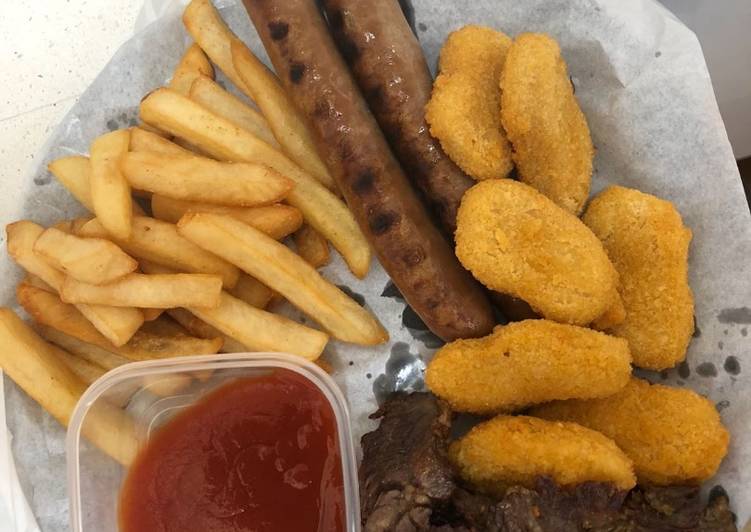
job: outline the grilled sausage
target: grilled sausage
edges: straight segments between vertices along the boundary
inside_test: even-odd
[[[422,192],[430,207],[438,217],[445,232],[452,240],[456,227],[456,216],[463,193],[475,183],[442,150],[437,140],[430,135],[424,109],[431,95],[432,79],[420,45],[409,25],[397,0],[380,0],[376,9],[370,0],[324,0],[323,4],[332,33],[342,55],[348,64],[370,108],[407,175],[418,190]]]
[[[405,16],[398,0],[380,0],[376,10],[370,0],[323,0],[323,4],[334,39],[342,55],[349,66],[369,106],[406,173],[440,221],[444,231],[452,241],[456,227],[456,216],[463,195],[475,182],[460,169],[443,151],[438,141],[431,136],[425,118],[424,108],[431,95],[432,79],[420,45]],[[538,317],[525,302],[504,294],[491,293],[491,300],[499,307],[506,318],[515,321]]]
[[[487,335],[494,325],[493,311],[482,289],[459,263],[449,245],[435,226],[393,155],[338,51],[314,0],[244,0],[245,5],[282,82],[298,108],[307,116],[319,150],[360,225],[373,246],[380,261],[407,301],[433,332],[444,340]]]

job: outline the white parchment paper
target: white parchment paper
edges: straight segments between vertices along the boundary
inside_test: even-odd
[[[449,31],[468,23],[486,24],[512,35],[525,31],[548,32],[559,40],[597,149],[593,192],[613,183],[636,188],[673,201],[694,233],[690,263],[690,278],[696,301],[697,331],[685,363],[674,370],[649,376],[652,380],[692,388],[714,400],[732,434],[730,454],[709,486],[721,485],[729,493],[741,527],[751,515],[751,413],[751,360],[747,356],[751,323],[751,286],[747,264],[751,254],[751,218],[698,41],[690,31],[653,0],[483,0],[414,0],[414,25],[432,68],[441,45]],[[135,124],[138,102],[144,94],[167,81],[188,40],[179,20],[179,9],[168,12],[125,44],[68,114],[45,148],[42,163],[24,182],[8,184],[26,190],[23,205],[7,205],[0,194],[0,207],[18,218],[30,218],[44,224],[81,213],[81,208],[44,168],[49,161],[62,155],[87,152],[89,142],[102,132]],[[337,369],[335,377],[350,400],[356,438],[373,426],[366,416],[376,408],[376,397],[396,389],[422,388],[422,370],[439,342],[405,305],[377,263],[365,281],[355,280],[337,256],[324,273],[376,313],[392,335],[389,344],[366,349],[333,342],[325,356]],[[68,529],[63,430],[11,382],[6,380],[8,426],[13,434],[13,449],[24,488],[44,532]],[[231,0],[219,2],[230,26],[262,57],[266,56],[242,8]],[[13,291],[20,274],[4,252],[0,258],[0,303],[15,306]]]

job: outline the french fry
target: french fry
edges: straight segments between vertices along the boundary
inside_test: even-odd
[[[265,308],[268,304],[273,296],[273,291],[258,280],[242,272],[239,279],[235,287],[229,291],[230,294],[254,307],[261,309]]]
[[[201,157],[170,156],[152,152],[130,152],[122,158],[121,169],[129,183],[136,188],[178,199],[197,201],[226,205],[245,206],[265,205],[277,202],[286,197],[293,186],[292,182],[275,171],[263,165],[251,163],[224,163]]]
[[[340,340],[365,345],[375,345],[388,340],[388,334],[375,317],[335,286],[325,279],[311,266],[288,248],[246,224],[228,216],[205,213],[187,213],[178,224],[178,231],[188,239],[228,260],[270,288],[282,294],[285,298],[323,326],[331,335]]]
[[[209,56],[243,93],[256,102],[269,123],[275,137],[291,160],[313,176],[330,189],[335,189],[334,180],[318,154],[304,120],[288,97],[275,75],[262,63],[251,52],[226,25],[210,0],[193,0],[183,13],[183,21],[187,30]]]
[[[71,370],[84,384],[89,385],[106,373],[106,369],[83,358],[73,355],[54,345],[50,344],[50,346],[54,352],[57,358],[63,361]]]
[[[39,236],[34,245],[34,251],[40,255],[56,268],[77,280],[94,284],[101,284],[114,281],[136,270],[138,263],[110,241],[98,238],[86,239],[66,233],[54,228],[48,228]]]
[[[106,370],[111,370],[128,363],[128,359],[121,357],[95,345],[88,343],[46,326],[37,325],[36,328],[39,334],[49,342],[60,346],[73,354],[75,358],[93,366],[104,366]],[[169,396],[180,392],[192,383],[192,378],[187,375],[177,375],[161,376],[145,376],[140,385],[127,388],[118,388],[116,397],[108,397],[116,404],[127,404],[131,396],[142,387],[159,396]]]
[[[17,289],[17,298],[19,303],[30,316],[39,324],[96,347],[110,354],[87,356],[86,351],[80,352],[80,348],[71,343],[61,345],[54,335],[42,334],[47,338],[72,353],[87,357],[89,361],[96,363],[107,369],[121,365],[125,360],[138,361],[198,354],[214,354],[222,347],[222,339],[215,337],[205,339],[182,335],[167,335],[144,331],[138,331],[128,343],[122,346],[115,346],[93,327],[74,306],[65,303],[56,295],[22,283]]]
[[[115,368],[128,363],[128,359],[117,354],[111,352],[97,345],[91,344],[49,326],[37,323],[33,325],[35,329],[45,340],[54,344],[80,358],[92,364],[99,365],[108,371]]]
[[[149,322],[156,320],[161,316],[165,309],[157,308],[140,308],[140,310],[143,315],[145,324]]]
[[[64,350],[53,343],[49,343],[56,356],[66,364],[71,370],[85,385],[89,386],[108,371],[98,364],[90,362],[84,358],[70,353]],[[108,390],[107,395],[107,401],[116,406],[122,407],[128,404],[131,398],[138,388],[120,385],[113,389]]]
[[[295,182],[295,186],[286,199],[288,203],[298,208],[307,222],[332,243],[341,254],[355,275],[361,279],[367,274],[371,258],[371,248],[350,211],[340,199],[281,153],[251,134],[210,112],[196,103],[169,89],[158,89],[141,101],[140,114],[143,119],[196,144],[220,160],[256,162],[267,165]]]
[[[154,217],[172,223],[177,223],[182,216],[189,211],[198,212],[205,212],[230,215],[252,226],[277,240],[283,239],[301,227],[303,220],[302,215],[299,210],[294,207],[281,204],[253,207],[237,207],[217,205],[209,203],[185,201],[154,194],[151,200],[151,206]]]
[[[214,77],[214,72],[213,68],[205,54],[197,44],[195,43],[188,47],[177,66],[170,82],[169,87],[183,94],[187,95],[194,80],[199,76]]]
[[[83,156],[69,156],[54,160],[48,165],[48,169],[56,178],[85,208],[91,212],[94,211],[90,185],[90,173],[91,171],[89,159]]]
[[[212,112],[226,119],[241,128],[245,129],[278,149],[279,145],[265,118],[256,110],[223,88],[213,80],[204,76],[198,76],[190,87],[189,97]]]
[[[57,294],[56,290],[51,287],[50,285],[45,282],[39,277],[31,273],[27,273],[27,274],[21,282],[21,284],[26,284],[43,290],[55,294]]]
[[[238,353],[247,352],[248,348],[202,320],[184,308],[167,309],[167,314],[189,331],[192,335],[200,338],[209,339],[222,338],[224,342],[220,351],[223,353]]]
[[[328,335],[322,332],[297,323],[285,317],[267,312],[251,306],[223,291],[220,306],[214,309],[198,308],[188,308],[189,311],[227,335],[246,346],[251,350],[282,352],[299,355],[310,360],[315,360],[320,355],[328,341]]]
[[[69,156],[54,160],[48,165],[48,169],[56,178],[88,211],[94,213],[94,208],[91,193],[90,177],[91,173],[91,167],[89,158],[82,156]],[[144,215],[143,211],[137,203],[133,202],[132,207],[134,215]],[[76,224],[73,224],[71,229],[74,233],[76,229]]]
[[[120,239],[127,239],[131,234],[132,201],[130,188],[120,169],[120,163],[123,155],[127,153],[129,147],[130,135],[129,130],[117,130],[98,137],[92,143],[90,149],[90,160],[91,166],[90,181],[93,210],[99,220],[109,233]]]
[[[62,424],[67,426],[71,415],[86,386],[63,361],[57,358],[54,350],[16,315],[9,309],[3,307],[0,311],[0,345],[4,346],[0,351],[0,365],[10,378]],[[133,421],[121,410],[111,405],[100,405],[90,410],[82,429],[85,437],[106,453],[122,464],[128,465],[136,455],[137,443]]]
[[[163,308],[183,307],[216,308],[219,304],[219,297],[222,287],[221,276],[209,274],[188,274],[182,273],[172,274],[150,275],[134,273],[106,285],[96,285],[82,282],[66,276],[60,291],[61,299],[67,303],[80,304],[95,304],[119,307]]]
[[[175,225],[148,217],[134,217],[132,223],[132,233],[130,238],[126,241],[114,239],[116,243],[131,256],[160,264],[181,272],[216,274],[222,277],[223,285],[230,288],[235,285],[239,276],[239,270],[234,266],[206,251],[179,235]],[[107,238],[107,233],[96,218],[85,225],[80,232],[81,236]]]
[[[242,80],[237,73],[233,65],[230,44],[231,40],[236,37],[223,21],[215,9],[210,0],[192,0],[183,13],[183,22],[188,32],[195,41],[216,66],[242,91],[247,93]]]
[[[297,253],[313,267],[318,268],[327,264],[330,260],[330,252],[328,243],[321,235],[308,225],[305,225],[295,233],[293,238],[296,246]]]
[[[141,127],[131,127],[130,145],[129,149],[133,152],[153,152],[173,156],[194,156],[192,152],[157,134],[146,130]]]
[[[230,44],[233,65],[252,99],[256,102],[269,124],[284,153],[299,166],[330,189],[336,190],[335,182],[317,151],[304,119],[286,93],[275,74],[268,69],[250,50],[241,40],[234,38]]]
[[[165,314],[157,319],[144,324],[140,330],[143,332],[159,336],[178,336],[183,335],[188,336],[189,332],[180,324]]]
[[[79,217],[71,220],[70,230],[71,234],[77,235],[80,228],[91,220],[93,218],[87,217]],[[134,203],[134,214],[138,212],[142,212],[139,206]],[[138,207],[137,210],[135,207]]]
[[[57,270],[34,252],[33,245],[44,230],[41,226],[29,221],[20,221],[6,226],[8,253],[17,263],[29,273],[37,276],[54,290],[59,293],[65,277],[63,273]],[[107,306],[77,304],[78,309],[93,326],[111,342],[116,345],[124,345],[144,322],[143,314],[135,308],[119,308]]]

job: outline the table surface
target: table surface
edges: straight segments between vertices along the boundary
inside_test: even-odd
[[[19,194],[19,188],[6,185],[19,181],[27,175],[46,139],[80,95],[109,60],[119,46],[132,35],[136,18],[142,6],[142,0],[46,0],[42,2],[34,0],[0,0],[0,41],[3,45],[0,55],[0,132],[0,182],[4,194]],[[0,212],[0,224],[4,225],[12,220],[5,219],[11,213]]]

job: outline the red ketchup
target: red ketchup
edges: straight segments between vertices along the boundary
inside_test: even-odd
[[[125,532],[235,532],[255,531],[294,532],[344,532],[345,508],[342,470],[335,415],[329,403],[314,383],[291,371],[277,370],[266,376],[240,379],[218,388],[173,418],[154,435],[131,466],[120,495],[120,531]]]

